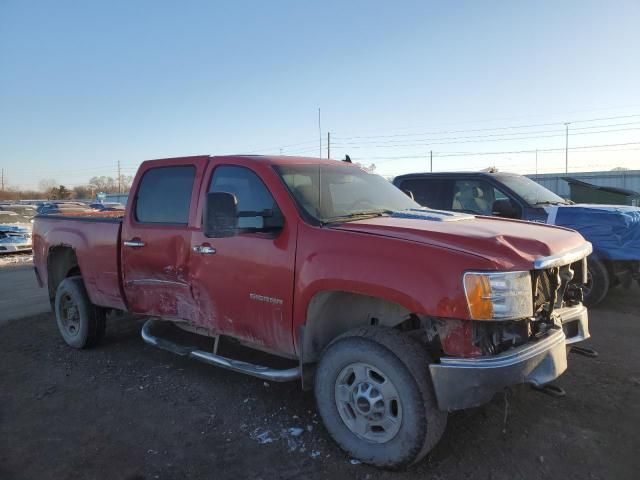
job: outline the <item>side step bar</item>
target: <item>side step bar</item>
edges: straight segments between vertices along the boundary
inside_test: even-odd
[[[231,359],[212,353],[200,350],[195,347],[181,345],[171,341],[154,335],[152,332],[153,327],[164,321],[155,319],[148,319],[142,327],[141,334],[142,338],[146,343],[171,352],[181,356],[187,356],[215,366],[246,374],[266,380],[277,382],[283,382],[296,380],[301,377],[301,372],[300,367],[296,367],[287,369],[275,369],[268,367]]]

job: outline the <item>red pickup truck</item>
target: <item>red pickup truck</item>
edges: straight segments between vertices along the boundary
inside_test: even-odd
[[[345,162],[305,158],[252,156],[197,156],[143,162],[136,176],[126,211],[74,216],[36,216],[33,232],[35,269],[39,284],[47,289],[62,338],[72,347],[81,348],[97,343],[104,334],[107,311],[117,310],[150,316],[141,333],[147,343],[208,363],[274,381],[301,380],[303,388],[314,388],[321,419],[336,442],[354,457],[377,466],[398,467],[419,461],[438,441],[445,428],[448,411],[480,405],[508,386],[524,383],[544,386],[566,370],[568,345],[589,337],[587,312],[582,303],[582,287],[586,279],[586,258],[592,247],[580,234],[565,228],[423,208],[384,179]],[[220,356],[217,346],[220,338],[232,338],[248,346],[291,360],[287,369]],[[206,350],[178,341],[174,331],[211,338],[213,349]]]

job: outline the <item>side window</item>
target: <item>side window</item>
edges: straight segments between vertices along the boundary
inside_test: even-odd
[[[423,206],[435,209],[451,209],[451,189],[450,180],[437,178],[431,178],[429,179],[423,178],[405,180],[400,184],[400,189],[404,191],[411,191],[416,202]]]
[[[495,188],[494,189],[494,196],[495,200],[508,200],[508,197],[501,191]]]
[[[277,211],[278,207],[275,201],[265,185],[262,181],[254,172],[247,168],[236,166],[224,165],[216,168],[212,177],[209,189],[209,192],[225,192],[234,194],[236,198],[238,213],[256,212],[257,214],[266,210]],[[238,228],[261,228],[263,224],[263,217],[257,216],[240,216],[238,219]]]
[[[157,167],[146,171],[140,183],[136,198],[135,217],[139,223],[188,224],[189,211],[193,186],[196,170],[194,166],[176,166],[174,167]]]
[[[462,211],[486,215],[492,215],[492,209],[495,198],[495,192],[494,187],[487,182],[482,180],[456,180],[454,184],[452,205],[449,207],[453,210]]]

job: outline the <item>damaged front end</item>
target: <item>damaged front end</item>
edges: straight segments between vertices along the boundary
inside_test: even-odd
[[[15,225],[0,225],[0,253],[10,253],[30,251],[32,248],[31,234],[28,228]]]
[[[472,320],[435,319],[430,322],[426,331],[431,350],[439,350],[439,362],[431,365],[430,370],[439,407],[444,410],[453,410],[478,406],[490,400],[495,393],[511,385],[526,383],[538,386],[553,381],[567,369],[567,345],[589,338],[587,309],[582,304],[582,289],[587,277],[586,257],[592,249],[589,243],[583,250],[562,256],[539,259],[531,272],[473,272],[465,276],[465,288]]]

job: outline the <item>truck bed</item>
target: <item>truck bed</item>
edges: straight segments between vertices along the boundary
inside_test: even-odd
[[[40,215],[35,217],[33,228],[33,245],[35,269],[40,285],[48,288],[50,298],[54,298],[55,288],[61,279],[68,275],[69,255],[73,256],[78,272],[82,274],[91,301],[96,305],[119,309],[126,309],[120,281],[121,277],[120,258],[120,237],[122,222],[122,212],[94,212],[90,214],[76,215]],[[64,258],[64,271],[55,268],[61,254]]]

